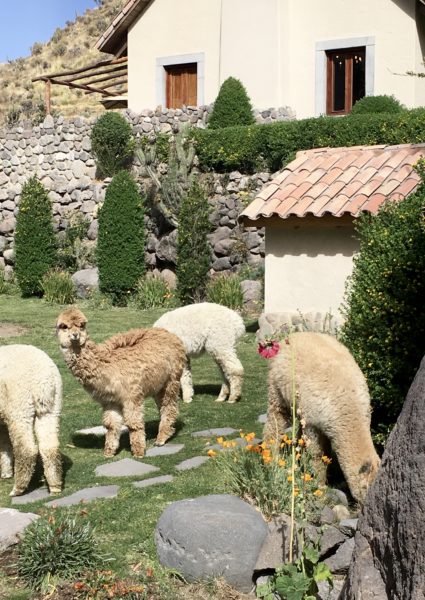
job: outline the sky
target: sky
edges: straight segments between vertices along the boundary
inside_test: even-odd
[[[57,27],[64,27],[66,22],[75,20],[77,15],[82,15],[86,9],[96,7],[95,0],[0,0],[0,63],[20,57],[30,56],[30,48],[36,42],[47,42]]]

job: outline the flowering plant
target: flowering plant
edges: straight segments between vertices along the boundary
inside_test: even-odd
[[[266,339],[258,343],[258,353],[264,358],[271,358],[277,355],[280,349],[280,343],[276,340],[270,339]]]

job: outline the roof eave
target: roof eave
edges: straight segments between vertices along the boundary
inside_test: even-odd
[[[154,0],[130,0],[115,18],[99,39],[95,46],[99,51],[115,55],[117,51],[121,48],[126,41],[127,37],[127,32],[130,27],[142,13]]]

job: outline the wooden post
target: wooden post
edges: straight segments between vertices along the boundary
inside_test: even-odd
[[[46,115],[50,115],[51,113],[51,82],[48,78],[45,82],[45,103]]]

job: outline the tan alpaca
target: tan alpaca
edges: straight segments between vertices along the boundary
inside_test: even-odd
[[[15,475],[14,487],[10,495],[15,496],[23,494],[27,488],[35,468],[37,455],[41,455],[45,477],[51,493],[60,493],[62,483],[61,458],[58,435],[62,396],[62,381],[57,367],[47,354],[32,345],[19,345],[1,346],[0,351],[0,469],[2,478],[9,478]]]
[[[181,376],[186,359],[184,347],[179,338],[171,333],[162,329],[136,329],[116,335],[101,344],[96,344],[89,339],[86,330],[87,319],[82,312],[75,308],[65,310],[59,315],[56,326],[60,345],[69,368],[84,387],[103,408],[103,421],[106,431],[104,454],[109,457],[113,456],[118,449],[121,427],[124,422],[129,428],[132,453],[137,457],[143,457],[146,445],[143,406],[145,396],[153,396],[160,412],[160,422],[156,445],[163,445],[174,434],[174,425],[178,412],[178,396]]]
[[[312,449],[318,459],[327,451],[326,445],[330,443],[335,453],[353,496],[358,502],[363,502],[368,488],[375,478],[380,462],[372,442],[370,430],[370,399],[365,379],[354,359],[346,348],[334,338],[325,334],[309,332],[299,332],[289,335],[289,344],[282,343],[279,353],[272,359],[269,374],[269,403],[264,435],[268,438],[274,437],[290,426],[293,391],[292,383],[295,376],[295,388],[297,396],[297,407],[306,423],[306,433],[312,441]]]

